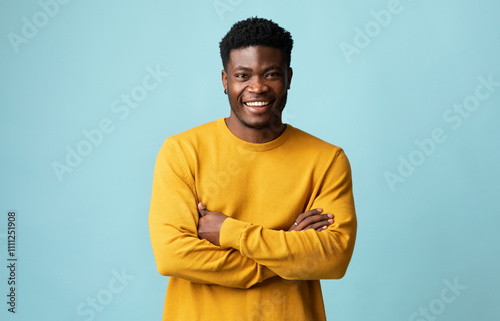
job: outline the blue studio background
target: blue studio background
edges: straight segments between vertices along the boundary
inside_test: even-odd
[[[168,278],[158,275],[151,248],[147,222],[155,158],[166,137],[230,114],[220,78],[221,63],[217,44],[234,22],[252,16],[271,18],[291,32],[295,42],[291,60],[294,73],[284,121],[344,148],[351,162],[359,227],[356,248],[348,273],[342,280],[322,280],[324,299],[329,320],[357,321],[366,320],[499,320],[500,250],[499,222],[500,98],[500,2],[494,1],[440,0],[270,1],[257,0],[133,1],[3,0],[0,4],[0,149],[0,260],[0,320],[160,320]],[[16,314],[9,312],[8,221],[10,211],[16,212]]]

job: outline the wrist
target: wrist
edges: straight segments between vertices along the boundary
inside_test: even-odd
[[[220,232],[220,245],[223,247],[227,247],[236,249],[240,251],[240,242],[243,231],[250,223],[245,222],[234,219],[230,217],[227,217],[222,224]]]

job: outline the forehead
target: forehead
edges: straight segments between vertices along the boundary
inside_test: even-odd
[[[286,64],[283,60],[283,55],[281,49],[271,47],[259,46],[244,47],[246,48],[235,49],[231,50],[230,54],[230,58],[228,64],[229,69],[240,67],[256,68],[261,67],[265,68],[272,65],[275,65],[283,67]]]

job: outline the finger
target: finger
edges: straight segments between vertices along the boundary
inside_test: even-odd
[[[323,231],[327,229],[327,226],[323,226],[315,230],[318,232],[319,232]]]
[[[319,208],[315,209],[313,209],[304,213],[300,214],[297,218],[296,222],[299,224],[304,220],[309,217],[312,216],[320,214],[323,212],[323,209]]]
[[[296,230],[296,229],[298,226],[298,224],[296,220],[289,229],[288,231],[292,231]]]
[[[319,221],[319,222],[312,224],[311,224],[304,228],[304,230],[310,229],[314,229],[316,230],[320,229],[325,229],[330,225],[334,223],[334,221],[333,219],[329,219],[327,220]]]
[[[333,219],[333,215],[330,213],[326,214],[319,214],[307,217],[301,221],[300,226],[303,229],[314,224],[318,222],[324,221],[328,221],[329,219]]]
[[[200,214],[202,217],[208,214],[209,211],[206,209],[205,205],[201,202],[199,202],[198,205],[198,210]]]

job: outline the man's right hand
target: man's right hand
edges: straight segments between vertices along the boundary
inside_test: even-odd
[[[323,209],[319,208],[318,209],[314,209],[299,215],[294,223],[288,231],[300,231],[310,229],[314,229],[319,232],[325,230],[329,225],[333,224],[334,220],[333,218],[333,214],[329,213],[325,214],[321,214],[323,211]]]

